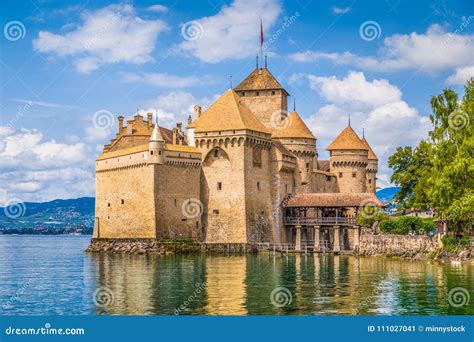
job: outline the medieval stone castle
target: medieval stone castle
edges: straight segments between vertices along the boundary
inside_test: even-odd
[[[317,139],[296,111],[287,114],[289,95],[267,68],[257,68],[237,86],[227,91],[203,112],[198,104],[194,108],[194,119],[190,115],[186,135],[180,122],[171,130],[153,124],[151,112],[145,118],[138,114],[124,124],[124,116],[118,116],[119,131],[96,160],[96,205],[94,238],[190,238],[207,243],[247,243],[264,242],[296,244],[298,250],[305,241],[317,246],[323,241],[336,251],[354,244],[350,228],[357,227],[353,217],[365,202],[380,203],[375,196],[378,160],[365,138],[360,139],[349,124],[326,149],[330,152],[329,160],[318,160]]]

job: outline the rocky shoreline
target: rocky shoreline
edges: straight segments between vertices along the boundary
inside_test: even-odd
[[[362,235],[359,248],[353,255],[368,256],[395,257],[413,260],[442,260],[465,261],[473,261],[474,253],[473,249],[466,249],[460,250],[455,253],[449,253],[443,249],[436,239],[432,239],[422,236],[380,235]],[[211,254],[235,254],[256,253],[257,249],[255,245],[247,244],[228,244],[224,243],[214,244],[205,244],[197,242],[165,242],[154,239],[101,239],[93,238],[85,252],[92,253],[139,254],[161,255],[184,254],[198,254],[202,253]]]
[[[172,254],[184,254],[213,253],[219,254],[222,253],[233,253],[237,254],[252,253],[257,251],[255,247],[250,244],[228,243],[203,244],[198,242],[165,242],[154,239],[103,239],[93,238],[90,244],[86,250],[89,253],[108,253],[141,254],[167,255]]]

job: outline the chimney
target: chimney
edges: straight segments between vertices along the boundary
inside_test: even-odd
[[[118,115],[118,120],[119,132],[122,131],[123,127],[124,116],[120,115],[119,117]]]
[[[149,113],[148,111],[147,116],[148,127],[151,128],[153,123],[153,115],[150,111]]]
[[[201,116],[202,108],[202,107],[198,105],[194,105],[193,110],[194,108],[194,113],[197,119],[198,118]]]

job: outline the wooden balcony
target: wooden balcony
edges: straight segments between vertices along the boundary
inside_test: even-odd
[[[284,225],[291,226],[297,225],[306,226],[321,225],[319,226],[330,225],[356,225],[357,223],[355,217],[324,217],[320,218],[308,217],[283,217]]]

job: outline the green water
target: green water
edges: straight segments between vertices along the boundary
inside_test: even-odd
[[[89,237],[48,236],[0,236],[0,314],[28,314],[33,315],[64,314],[151,315],[173,314],[190,315],[432,315],[474,315],[474,265],[386,259],[387,258],[323,255],[292,255],[286,256],[265,254],[241,256],[169,256],[121,255],[87,254],[83,252],[88,243]],[[451,290],[452,306],[448,299]]]

